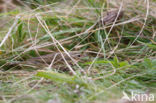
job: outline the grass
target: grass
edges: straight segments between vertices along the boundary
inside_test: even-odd
[[[139,1],[129,1],[119,2],[111,0],[98,1],[88,0],[80,1],[82,0],[69,1],[50,1],[42,2],[44,1],[34,2],[28,0],[26,4],[30,7],[13,9],[0,14],[1,17],[0,34],[0,103],[103,103],[120,102],[123,95],[123,91],[130,96],[132,91],[139,93],[149,93],[155,95],[156,79],[156,39],[155,35],[156,31],[155,6],[155,0],[149,2],[149,0],[145,2],[143,0]],[[55,52],[63,52],[67,53],[73,51],[77,51],[81,53],[81,58],[77,61],[72,58],[69,60],[63,59],[64,63],[52,63],[46,66],[46,63],[33,64],[28,64],[32,57],[37,57]],[[124,14],[122,18],[118,19],[110,24],[103,25],[101,22],[96,23],[102,15],[106,15],[107,12],[113,9],[118,9],[124,11]],[[34,5],[30,5],[31,2]]]

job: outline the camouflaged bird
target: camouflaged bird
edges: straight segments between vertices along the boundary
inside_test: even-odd
[[[96,24],[95,22],[94,25],[90,27],[87,31],[91,31],[91,30],[96,28],[100,26],[98,25],[102,26],[100,25],[105,25],[112,24],[115,20],[119,20],[123,17],[124,13],[124,11],[115,10],[111,10],[110,12],[109,10],[105,16],[102,16],[98,19],[100,20],[97,20]]]
[[[53,63],[53,67],[55,68],[59,68],[57,67],[65,64],[64,60],[62,56],[63,55],[65,59],[69,64],[73,64],[73,62],[69,56],[64,52],[63,52],[61,56],[61,53],[57,53],[55,52],[50,54],[40,56],[38,57],[33,57],[29,59],[28,59],[25,61],[19,61],[11,63],[11,65],[15,65],[26,66],[30,66],[38,68],[44,67],[50,65],[52,61],[54,61]],[[83,57],[87,54],[79,52],[73,51],[68,53],[70,54],[69,55],[77,62]]]
[[[123,18],[124,12],[125,11],[113,10],[108,12],[107,11],[107,15],[103,17],[102,16],[98,22],[102,23],[106,25],[106,24],[110,24],[114,22],[116,18],[118,21],[122,16]]]

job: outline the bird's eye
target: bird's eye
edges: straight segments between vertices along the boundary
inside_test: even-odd
[[[81,56],[79,53],[78,57],[82,57]]]

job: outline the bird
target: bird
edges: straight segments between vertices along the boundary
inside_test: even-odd
[[[107,25],[105,24],[110,24],[114,22],[116,18],[118,21],[122,16],[123,18],[124,12],[125,11],[120,10],[122,11],[116,10],[111,10],[110,12],[109,10],[105,16],[101,16],[100,19],[100,21],[99,22],[104,24]]]
[[[76,63],[82,58],[86,56],[86,53],[84,53],[77,51],[72,51],[67,53],[69,53],[69,54],[68,56],[65,52],[59,53],[61,52],[55,52],[48,54],[35,57],[32,57],[24,61],[13,61],[10,63],[9,64],[9,65],[20,66],[27,66],[32,67],[38,69],[44,67],[48,67],[52,62],[53,68],[61,68],[62,70],[66,70],[67,68],[65,66],[65,60],[69,63],[67,64],[74,65],[74,62],[76,62]]]

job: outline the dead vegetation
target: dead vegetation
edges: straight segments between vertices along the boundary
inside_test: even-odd
[[[104,1],[98,0],[87,0],[83,1],[79,0],[53,1],[49,0],[31,2],[31,0],[27,0],[26,2],[19,2],[12,0],[0,0],[0,7],[1,12],[0,45],[0,102],[13,103],[21,103],[25,102],[30,103],[49,103],[53,102],[64,103],[103,103],[103,102],[136,103],[136,101],[132,101],[122,100],[122,91],[126,92],[130,97],[132,91],[135,91],[139,93],[146,93],[147,90],[150,93],[155,93],[156,55],[155,48],[156,50],[156,38],[155,33],[156,26],[155,11],[155,0],[150,1],[148,0],[133,1],[127,0],[128,1],[118,0],[108,0]]]

